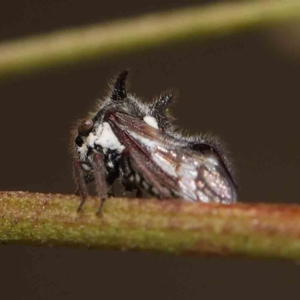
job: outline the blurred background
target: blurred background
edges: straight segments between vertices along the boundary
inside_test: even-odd
[[[71,193],[75,190],[72,178],[72,160],[69,151],[70,128],[79,117],[83,117],[93,106],[96,100],[106,95],[108,81],[120,71],[127,68],[131,69],[129,91],[149,102],[162,91],[172,88],[180,92],[172,109],[177,125],[191,133],[210,132],[220,137],[230,151],[237,172],[240,189],[239,198],[241,202],[273,202],[299,203],[298,191],[300,174],[300,142],[298,137],[300,58],[300,24],[293,22],[244,32],[228,37],[208,38],[199,42],[179,43],[133,54],[129,54],[67,68],[56,68],[32,75],[18,77],[0,82],[2,143],[1,152],[1,190],[27,190],[32,192]],[[111,251],[53,248],[40,248],[1,245],[0,250],[1,274],[1,296],[10,299],[80,299],[84,298],[127,299],[217,299],[223,297],[234,299],[249,299],[267,297],[277,299],[298,292],[300,270],[298,265],[284,262],[251,260],[179,257],[158,254]],[[194,4],[216,2],[210,1],[155,0],[144,2],[134,0],[105,2],[93,0],[79,1],[23,1],[12,0],[4,2],[0,11],[0,41],[54,30],[129,17],[145,13],[168,10]]]

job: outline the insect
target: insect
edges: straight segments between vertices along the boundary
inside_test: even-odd
[[[129,71],[123,71],[115,78],[110,94],[100,105],[97,112],[79,123],[75,134],[74,161],[74,173],[78,188],[77,192],[81,198],[78,210],[81,210],[87,196],[87,184],[94,182],[100,202],[98,213],[100,213],[104,202],[108,195],[108,191],[118,177],[126,190],[132,191],[136,190],[139,198],[145,192],[151,196],[162,199],[173,198],[180,198],[188,201],[211,202],[228,204],[236,202],[237,195],[235,181],[233,177],[231,165],[222,147],[214,138],[202,136],[194,137],[185,137],[174,130],[167,112],[167,108],[173,97],[172,93],[163,94],[151,104],[144,104],[133,96],[127,93],[125,83]]]

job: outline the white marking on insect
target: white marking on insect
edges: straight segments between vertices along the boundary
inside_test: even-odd
[[[200,190],[199,190],[196,192],[200,200],[201,201],[205,203],[211,202],[210,201],[210,199],[204,194],[206,193],[204,193]]]
[[[154,117],[150,116],[145,116],[143,119],[145,122],[146,123],[150,126],[155,128],[158,129],[158,125],[157,121]]]
[[[176,158],[177,156],[177,154],[172,151],[170,152],[173,157]]]
[[[96,134],[92,133],[90,133],[87,139],[87,142],[90,147],[94,147],[95,144],[100,146],[103,148],[103,152],[106,153],[107,149],[114,150],[115,150],[119,153],[120,153],[124,150],[124,146],[120,143],[116,136],[113,132],[110,126],[107,122],[103,122],[105,123],[99,125],[97,129]]]
[[[150,149],[154,149],[157,148],[157,142],[155,141],[153,141],[145,137],[139,136],[141,135],[134,133],[136,132],[129,132],[130,135],[134,138],[139,141],[144,145]]]
[[[111,168],[115,167],[114,166],[113,162],[111,161],[110,161],[106,164]]]
[[[154,194],[158,194],[158,193],[157,189],[153,187],[151,190]]]
[[[176,166],[173,164],[162,155],[156,152],[153,152],[152,155],[153,160],[155,161],[157,165],[163,167],[164,171],[168,173],[169,175],[174,177],[177,178],[178,176],[177,172],[176,171]]]
[[[224,179],[219,176],[221,175],[217,174],[208,172],[210,171],[205,170],[204,173],[203,172],[205,178],[207,178],[207,185],[215,191],[222,197],[230,198],[232,196],[231,194],[231,190],[229,190],[227,185],[225,183]]]
[[[81,164],[82,168],[86,171],[90,171],[91,169],[89,165],[85,164]]]
[[[138,173],[136,173],[135,176],[135,180],[136,182],[140,182],[140,178],[141,179]]]
[[[144,182],[143,180],[142,185],[146,190],[149,186],[148,183],[145,181]]]
[[[199,189],[203,189],[205,185],[203,181],[199,180],[197,182],[197,186]]]
[[[207,160],[207,162],[211,163],[212,165],[217,166],[218,164],[218,160],[217,162],[216,158],[212,157],[208,157]]]
[[[92,148],[94,148],[94,145],[97,138],[97,136],[92,133],[91,132],[87,138],[87,145]]]
[[[193,187],[194,189],[193,183],[190,179],[182,177],[181,177],[179,181],[178,180],[178,184],[182,190],[186,195],[188,195],[190,196],[186,198],[186,201],[194,201],[196,200],[196,196],[193,192]]]
[[[161,152],[168,153],[169,151],[165,149],[165,148],[158,145],[157,148],[157,149],[161,151]]]
[[[190,191],[195,191],[197,188],[196,184],[194,180],[190,178],[183,177],[180,179],[182,183],[190,189]]]
[[[87,145],[85,144],[81,145],[83,146],[77,148],[78,153],[80,158],[80,160],[85,160],[86,158],[87,149]]]
[[[194,179],[196,178],[198,174],[197,170],[194,167],[190,168],[192,167],[188,164],[184,163],[177,168],[177,173],[181,176],[189,178]]]

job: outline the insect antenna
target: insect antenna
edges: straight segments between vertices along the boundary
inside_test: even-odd
[[[120,73],[119,74],[115,80],[112,91],[111,98],[112,100],[119,101],[127,98],[126,85],[126,79],[129,72],[127,71],[129,70],[126,70]]]

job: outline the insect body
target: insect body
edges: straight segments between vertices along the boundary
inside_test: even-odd
[[[126,190],[137,190],[139,197],[143,191],[157,198],[179,198],[189,201],[214,202],[228,204],[236,202],[236,185],[232,175],[231,167],[222,147],[214,139],[207,137],[199,137],[187,138],[174,131],[166,111],[168,105],[173,97],[172,93],[161,95],[152,105],[145,105],[126,92],[125,83],[128,72],[124,71],[118,75],[114,83],[111,94],[100,106],[99,110],[89,119],[85,120],[79,124],[75,140],[75,154],[74,169],[79,193],[81,197],[80,210],[87,196],[86,185],[94,180],[101,203],[99,211],[108,195],[108,188],[112,186],[115,180],[119,177]]]

